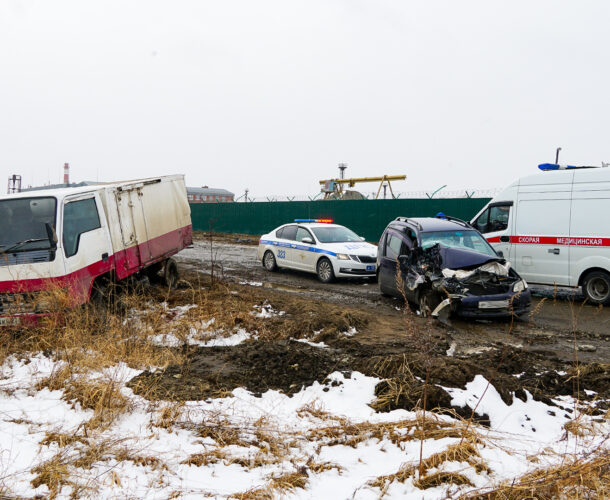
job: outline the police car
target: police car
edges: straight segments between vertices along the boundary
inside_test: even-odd
[[[376,267],[377,247],[366,242],[347,227],[336,224],[330,219],[295,219],[294,223],[285,224],[262,236],[259,242],[258,258],[268,271],[275,271],[278,267],[287,268],[316,273],[320,281],[326,283],[331,282],[337,277],[376,277]]]

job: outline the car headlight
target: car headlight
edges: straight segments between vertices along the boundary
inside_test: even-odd
[[[339,253],[335,256],[340,260],[350,260],[350,259],[349,255],[340,253]]]
[[[520,292],[521,292],[528,288],[528,286],[525,280],[522,279],[514,284],[513,287],[513,292],[517,293]]]

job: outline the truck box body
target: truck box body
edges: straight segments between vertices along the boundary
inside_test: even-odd
[[[522,277],[533,283],[574,287],[583,285],[587,275],[595,272],[610,273],[610,180],[610,168],[575,168],[543,172],[519,179],[494,198],[472,221],[473,225],[482,232],[495,249],[502,252],[505,258],[509,259]]]
[[[12,313],[11,306],[20,298],[19,314],[37,313],[33,305],[23,297],[54,287],[68,288],[75,304],[85,303],[89,298],[94,280],[102,276],[120,280],[166,259],[192,243],[192,226],[183,175],[175,175],[83,187],[33,191],[0,197],[0,315]],[[56,235],[56,249],[52,241]]]

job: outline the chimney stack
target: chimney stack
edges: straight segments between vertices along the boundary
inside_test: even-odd
[[[66,186],[69,186],[69,163],[65,163],[64,166],[64,181],[63,181]]]

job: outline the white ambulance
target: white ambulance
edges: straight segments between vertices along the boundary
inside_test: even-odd
[[[520,275],[530,283],[572,287],[581,287],[589,303],[610,305],[610,168],[562,166],[553,164],[542,164],[540,173],[521,178],[506,188],[475,216],[471,224],[481,232],[498,252],[511,262]]]

